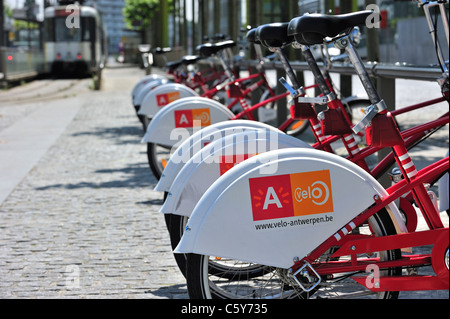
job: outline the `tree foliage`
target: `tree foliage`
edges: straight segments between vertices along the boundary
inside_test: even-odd
[[[10,18],[12,18],[12,10],[6,2],[6,0],[3,0],[4,10],[4,15]]]
[[[123,12],[124,17],[127,28],[141,30],[149,26],[150,22],[153,17],[159,6],[159,0],[126,0]]]

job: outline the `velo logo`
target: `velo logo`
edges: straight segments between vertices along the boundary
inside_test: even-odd
[[[328,185],[321,181],[316,181],[305,189],[299,187],[295,189],[294,198],[295,196],[296,201],[300,203],[306,200],[310,199],[315,205],[319,206],[323,205],[328,201],[330,194],[329,190]]]
[[[201,123],[201,127],[209,126],[211,123],[210,108],[203,108],[199,109],[178,110],[174,111],[175,123],[175,128],[190,128],[194,127],[194,122],[197,121]]]
[[[176,91],[175,92],[171,92],[163,94],[156,95],[156,99],[157,105],[158,107],[162,107],[178,99],[180,99],[180,92]]]
[[[317,171],[283,175],[253,178],[249,180],[253,217],[253,221],[301,216],[316,214],[333,212],[333,202],[329,169],[323,171]]]

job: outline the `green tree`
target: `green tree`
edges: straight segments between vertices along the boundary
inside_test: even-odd
[[[126,0],[123,10],[124,19],[126,24],[127,28],[142,32],[143,41],[146,38],[145,33],[149,26],[154,15],[158,8],[159,4],[159,0]]]
[[[141,32],[143,44],[148,42],[149,40],[150,29],[152,29],[151,34],[154,44],[162,46],[166,46],[168,41],[168,20],[170,12],[173,10],[173,0],[125,0],[125,5],[123,11],[124,18],[127,28]]]
[[[3,0],[3,5],[4,15],[10,18],[12,18],[12,10],[6,2],[6,0]]]

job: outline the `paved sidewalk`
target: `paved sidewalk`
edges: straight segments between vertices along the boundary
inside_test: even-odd
[[[187,298],[185,282],[174,261],[163,217],[158,211],[162,202],[160,194],[152,191],[156,181],[149,169],[146,157],[146,145],[139,143],[143,133],[131,103],[130,92],[137,80],[144,75],[140,69],[105,69],[105,86],[103,91],[89,93],[59,101],[61,108],[77,102],[79,110],[65,129],[55,133],[53,145],[36,159],[35,165],[0,206],[0,298]],[[38,112],[34,112],[14,124],[21,125],[34,120]],[[42,123],[47,128],[51,128],[52,123]],[[0,158],[5,154],[0,147]]]
[[[60,101],[54,101],[40,107],[33,112],[32,116],[27,116],[8,127],[0,133],[0,138],[3,142],[1,146],[2,158],[0,165],[0,172],[2,172],[2,177],[0,181],[0,204],[4,201],[14,188],[27,174],[36,164],[39,159],[43,156],[65,129],[80,109],[80,105],[76,99],[69,99],[62,106]]]
[[[118,298],[179,299],[188,297],[184,278],[179,271],[172,254],[163,216],[158,211],[162,203],[162,195],[152,190],[157,183],[148,166],[146,155],[146,145],[140,143],[143,132],[132,106],[130,94],[132,87],[144,74],[142,70],[135,68],[105,69],[103,90],[99,92],[87,92],[48,104],[48,108],[36,108],[28,116],[16,121],[9,129],[15,128],[15,134],[19,134],[21,128],[29,133],[26,141],[30,144],[42,128],[52,128],[46,143],[39,141],[40,153],[22,154],[15,160],[10,154],[9,165],[21,165],[18,160],[26,156],[30,167],[23,171],[21,177],[17,177],[0,204],[0,298]],[[68,112],[52,120],[59,124],[57,129],[49,122],[36,121],[37,116],[50,109]],[[442,292],[401,293],[401,298],[448,298],[448,291]],[[438,143],[439,151],[435,157],[441,156],[442,149],[448,146],[448,128],[446,141]],[[0,142],[0,158],[4,161],[5,149]],[[33,123],[38,126],[35,132],[26,123]]]

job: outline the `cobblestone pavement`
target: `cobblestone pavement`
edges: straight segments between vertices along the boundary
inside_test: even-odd
[[[104,89],[98,93],[83,89],[77,96],[68,97],[60,103],[74,99],[80,103],[80,109],[74,118],[52,146],[0,206],[0,298],[131,298],[176,299],[187,298],[185,280],[179,271],[173,258],[163,217],[158,211],[162,203],[162,194],[151,191],[157,182],[148,168],[145,145],[141,144],[142,130],[131,105],[130,91],[138,79],[143,76],[143,71],[135,68],[112,68],[104,70]],[[410,298],[448,298],[448,291],[443,294],[421,293]],[[21,110],[33,109],[37,106],[21,106]],[[403,299],[412,296],[403,293]],[[19,115],[14,121],[20,121]]]
[[[81,104],[80,110],[60,137],[0,207],[0,298],[187,298],[185,282],[174,261],[163,217],[158,211],[162,202],[160,193],[151,192],[156,182],[148,167],[145,151],[145,145],[140,143],[142,130],[131,104],[130,92],[133,86],[143,74],[140,69],[105,69],[105,88],[99,92],[86,92],[75,97]]]

